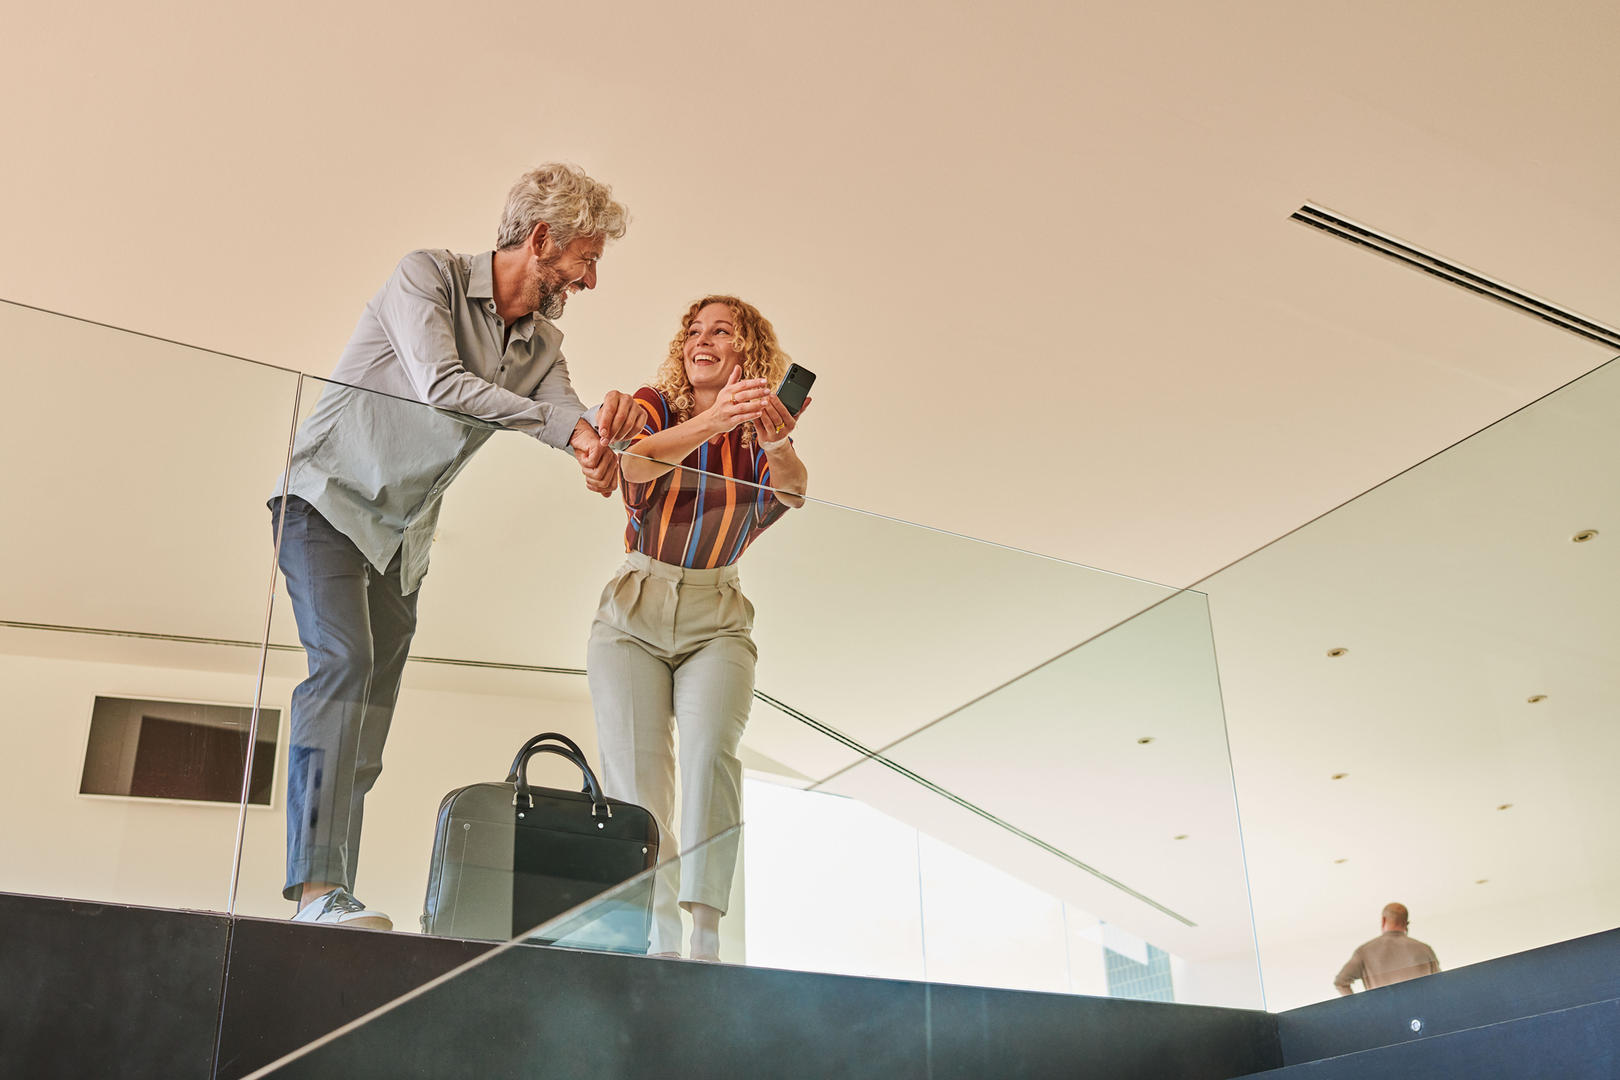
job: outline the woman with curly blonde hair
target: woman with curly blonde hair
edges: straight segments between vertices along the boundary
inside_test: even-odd
[[[691,957],[718,960],[719,921],[726,909],[736,858],[736,836],[705,844],[741,821],[741,766],[737,753],[751,702],[757,653],[751,637],[754,610],[738,586],[737,562],[749,544],[793,507],[802,505],[807,475],[790,438],[810,402],[794,417],[770,388],[784,376],[789,362],[769,321],[753,306],[733,296],[707,296],[688,307],[654,382],[635,394],[648,419],[620,460],[621,489],[627,511],[627,561],[605,588],[588,644],[588,673],[606,789],[651,811],[659,822],[661,859],[686,851],[678,876],[668,867],[655,887],[652,953],[679,956],[681,927],[677,904],[692,914]],[[676,764],[673,733],[680,730],[681,823],[673,829]]]
[[[780,384],[790,363],[788,355],[781,349],[772,326],[753,305],[730,296],[710,296],[693,303],[684,317],[681,326],[672,340],[667,355],[650,387],[662,395],[678,422],[690,419],[696,400],[692,381],[687,372],[685,350],[693,323],[707,306],[717,304],[730,308],[735,321],[731,343],[742,359],[739,378],[745,380],[762,380],[768,386]],[[751,420],[744,423],[743,440],[745,445],[754,445],[754,424]],[[723,328],[720,332],[723,341],[726,332]]]

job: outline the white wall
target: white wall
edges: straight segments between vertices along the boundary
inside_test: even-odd
[[[257,656],[248,651],[211,650],[211,660],[229,671],[0,654],[0,735],[10,750],[0,765],[0,815],[19,826],[0,831],[0,890],[112,902],[226,911],[239,808],[225,805],[84,796],[77,794],[93,700],[99,693],[247,705],[252,700]],[[465,784],[502,779],[521,742],[540,731],[557,730],[578,741],[593,766],[599,765],[590,705],[576,696],[540,696],[583,688],[583,678],[500,671],[485,673],[412,663],[407,671],[378,784],[368,799],[357,892],[369,906],[389,914],[402,932],[418,929],[439,801],[450,790]],[[282,711],[273,805],[248,809],[236,913],[275,918],[291,916],[293,907],[280,896],[283,879],[287,708],[303,656],[272,655],[263,704]],[[745,960],[743,862],[740,849],[729,914],[722,924],[722,956],[731,963]],[[532,782],[571,789],[579,787],[578,773],[558,757],[543,754],[530,764]],[[473,680],[498,693],[434,689]],[[58,646],[74,639],[56,634],[49,643]]]
[[[182,908],[226,909],[238,809],[234,806],[80,796],[78,790],[92,702],[97,693],[248,704],[253,692],[253,653],[243,649],[227,672],[0,654],[0,684],[5,704],[0,723],[7,751],[0,768],[0,848],[0,890]],[[448,790],[468,783],[502,779],[520,742],[541,730],[559,730],[576,739],[594,762],[596,745],[588,702],[426,689],[413,664],[399,702],[379,784],[368,800],[364,843],[357,890],[367,903],[392,915],[400,929],[414,929],[420,914],[438,804]],[[283,737],[273,806],[248,809],[237,913],[284,918],[293,910],[280,896],[283,874],[285,742]],[[574,788],[579,783],[566,762],[548,756],[530,771],[537,783]],[[286,711],[296,678],[280,674],[266,680],[265,704]],[[512,690],[510,673],[502,673],[502,690]]]

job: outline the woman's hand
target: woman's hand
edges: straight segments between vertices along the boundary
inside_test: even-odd
[[[716,434],[729,432],[743,422],[759,419],[766,399],[772,398],[765,379],[741,379],[742,369],[740,365],[733,369],[725,384],[720,390],[713,405],[704,414],[708,426]]]
[[[806,397],[797,417],[793,416],[777,396],[772,393],[765,402],[755,429],[756,440],[765,454],[768,461],[772,488],[777,499],[790,508],[804,506],[807,475],[805,465],[788,440],[810,405],[810,399]]]
[[[790,413],[778,396],[769,393],[763,402],[760,419],[756,420],[756,431],[761,442],[776,443],[791,436],[798,422],[809,408],[812,399],[807,397],[804,402],[797,417]]]

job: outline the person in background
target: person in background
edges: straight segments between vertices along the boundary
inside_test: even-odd
[[[757,651],[750,635],[755,611],[739,587],[737,563],[752,542],[802,500],[808,474],[790,438],[810,401],[796,419],[773,392],[790,365],[772,326],[755,307],[733,296],[707,296],[688,307],[655,381],[634,394],[648,419],[620,460],[622,494],[627,513],[627,561],[605,587],[589,639],[587,665],[606,791],[652,811],[661,829],[660,859],[687,851],[680,866],[657,875],[651,953],[679,956],[681,926],[677,903],[692,916],[691,958],[719,959],[719,922],[726,910],[736,859],[735,838],[703,844],[741,822],[741,765],[737,752],[751,706]],[[678,832],[672,821],[676,790],[674,732],[679,727],[681,814]]]
[[[617,485],[617,463],[607,444],[641,428],[643,419],[629,396],[610,391],[591,420],[572,388],[555,321],[572,294],[594,288],[605,244],[624,235],[628,216],[609,188],[573,165],[540,165],[521,176],[508,195],[494,250],[471,256],[433,249],[410,252],[368,304],[316,407],[298,430],[288,468],[269,503],[279,560],[308,662],[308,676],[293,692],[289,749],[285,897],[298,903],[297,921],[389,930],[389,916],[365,907],[354,895],[365,797],[376,782],[416,619],[417,602],[445,489],[495,430],[509,429],[575,455],[590,490],[609,495]]]
[[[1367,990],[1420,977],[1441,971],[1436,955],[1430,946],[1408,936],[1409,911],[1403,904],[1392,902],[1384,907],[1381,915],[1380,936],[1359,946],[1334,979],[1334,984],[1341,996],[1353,994],[1352,983],[1359,979]]]

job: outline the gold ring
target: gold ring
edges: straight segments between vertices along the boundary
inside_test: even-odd
[[[775,426],[774,431],[780,433],[783,429],[783,425],[779,424]]]

